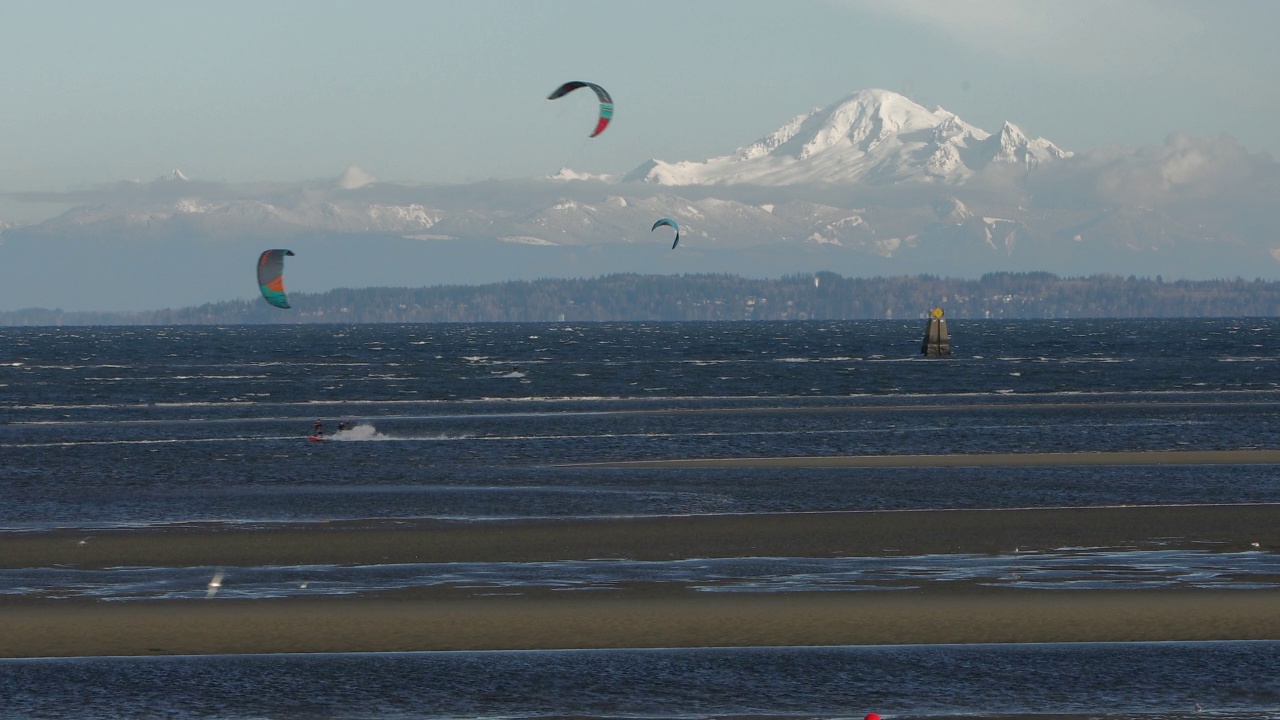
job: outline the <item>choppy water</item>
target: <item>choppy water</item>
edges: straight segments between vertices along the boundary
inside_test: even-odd
[[[998,716],[1160,719],[1204,718],[1250,720],[1274,718],[1280,702],[1280,654],[1275,643],[1160,643],[1152,644],[813,648],[445,653],[0,661],[0,694],[22,713],[8,717],[105,719],[124,718],[669,718],[758,717],[859,718],[874,710],[886,718],[994,717]]]
[[[1275,448],[1280,426],[1280,320],[953,321],[954,358],[917,358],[923,322],[718,323],[0,329],[0,530],[131,527],[199,521],[254,525],[334,519],[584,517],[795,511],[1280,502],[1280,474],[1274,466],[862,469],[612,469],[559,467],[563,463],[691,457]],[[1048,714],[1100,717],[1183,717],[1200,708],[1221,718],[1277,715],[1278,644],[1196,644],[437,654],[350,656],[5,661],[0,664],[0,693],[17,717],[101,717],[476,717],[573,716],[684,717],[763,715],[829,717]],[[705,592],[906,590],[924,583],[975,582],[1016,588],[1275,587],[1280,569],[1275,553],[1147,548],[1065,548],[1003,556],[937,555],[902,558],[732,558],[713,560],[225,568],[224,598],[360,592],[482,580],[498,587],[591,589],[641,580],[687,583]],[[202,595],[213,568],[53,568],[0,569],[0,596],[94,597],[113,602]],[[333,443],[305,441],[316,417],[325,419]]]

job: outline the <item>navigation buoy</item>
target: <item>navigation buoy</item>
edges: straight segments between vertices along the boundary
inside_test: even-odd
[[[930,312],[929,323],[922,343],[921,354],[930,357],[949,357],[951,353],[949,335],[944,317],[944,311],[940,308],[933,308]]]
[[[875,713],[870,713],[865,716],[864,720],[881,720],[880,716]]]

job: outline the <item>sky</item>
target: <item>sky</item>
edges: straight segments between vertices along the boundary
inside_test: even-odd
[[[337,177],[353,164],[377,180],[410,184],[446,184],[549,175],[564,167],[591,173],[625,173],[649,159],[703,160],[754,142],[795,116],[870,87],[898,91],[931,108],[938,105],[991,132],[1007,120],[1070,151],[1162,144],[1171,133],[1231,140],[1249,152],[1280,158],[1280,42],[1280,3],[1265,0],[1033,0],[480,0],[428,2],[421,0],[186,0],[0,2],[0,222],[35,222],[67,209],[18,195],[82,190],[125,180],[151,180],[176,168],[192,179],[229,183],[285,183]],[[609,131],[591,140],[597,104],[582,91],[552,103],[546,95],[567,79],[596,82],[610,89],[617,106]]]

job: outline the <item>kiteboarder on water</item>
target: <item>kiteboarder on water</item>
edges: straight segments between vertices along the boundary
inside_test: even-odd
[[[313,425],[313,429],[312,436],[318,438],[322,438],[324,435],[324,425],[321,419],[316,419]]]

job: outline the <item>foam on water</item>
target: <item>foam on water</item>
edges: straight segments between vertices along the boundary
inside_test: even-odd
[[[967,554],[836,558],[774,557],[700,558],[667,561],[601,560],[538,562],[468,562],[355,566],[321,565],[201,568],[125,567],[91,570],[64,568],[0,569],[0,595],[67,598],[86,597],[117,601],[193,598],[205,595],[208,575],[221,573],[220,599],[241,599],[336,594],[346,595],[425,587],[485,588],[518,594],[538,589],[622,591],[634,584],[670,584],[702,592],[735,593],[909,591],[927,586],[966,583],[1026,591],[1202,588],[1248,590],[1280,588],[1280,555],[1261,551],[1229,552],[1182,550],[1095,548],[998,555]]]
[[[946,360],[920,358],[921,322],[655,323],[12,329],[0,368],[0,530],[80,529],[89,543],[95,528],[276,527],[283,523],[627,517],[846,511],[1280,503],[1280,477],[1273,466],[913,468],[600,469],[565,465],[646,459],[1273,448],[1280,433],[1280,382],[1269,373],[1280,319],[1235,320],[949,322],[956,355]],[[1259,718],[1280,713],[1280,649],[1275,643],[1064,647],[796,648],[584,653],[476,653],[355,656],[0,661],[0,696],[15,717],[338,717],[857,718],[873,710],[888,718],[1047,715],[1151,720],[1196,717]],[[54,595],[126,603],[145,598],[184,598],[217,604],[284,595],[363,593],[484,585],[491,592],[592,591],[663,582],[701,593],[892,592],[976,584],[1015,594],[1067,589],[1206,588],[1275,593],[1280,574],[1274,549],[1235,550],[1152,546],[898,557],[757,557],[344,566],[57,567],[0,570],[0,592],[19,598]],[[356,423],[319,444],[304,440],[315,417]]]

